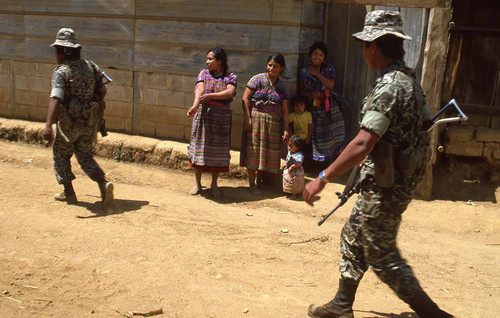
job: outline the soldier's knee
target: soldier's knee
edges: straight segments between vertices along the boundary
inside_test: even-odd
[[[103,182],[105,179],[105,175],[103,171],[100,167],[96,166],[91,169],[93,170],[88,171],[88,176],[94,181],[100,183],[98,182]]]
[[[391,264],[398,263],[398,258],[396,254],[399,254],[392,251],[387,251],[379,247],[375,246],[365,246],[364,251],[364,256],[366,263],[375,269],[379,269],[383,270],[392,266]]]

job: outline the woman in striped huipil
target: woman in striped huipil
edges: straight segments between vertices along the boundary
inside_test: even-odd
[[[221,48],[213,48],[207,52],[206,59],[207,68],[202,70],[196,80],[193,105],[189,109],[186,115],[193,118],[190,142],[188,149],[188,155],[191,165],[195,170],[195,185],[188,193],[192,195],[200,194],[202,189],[201,178],[203,172],[212,173],[211,191],[214,198],[218,198],[223,195],[217,185],[218,176],[220,172],[225,172],[229,171],[231,137],[231,122],[232,118],[230,104],[235,94],[237,83],[237,76],[229,71],[226,52]]]
[[[266,69],[266,73],[258,74],[252,77],[248,83],[243,95],[243,107],[245,118],[246,144],[244,149],[245,153],[243,163],[248,169],[250,191],[254,194],[261,194],[261,190],[257,187],[256,176],[264,172],[268,172],[278,174],[280,171],[280,156],[281,142],[288,138],[288,97],[287,90],[279,77],[285,68],[285,62],[284,57],[280,54],[275,54],[268,57]]]

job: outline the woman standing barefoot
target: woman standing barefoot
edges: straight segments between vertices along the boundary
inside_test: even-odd
[[[247,135],[245,163],[248,170],[250,191],[254,194],[261,194],[261,190],[257,188],[256,179],[256,175],[265,171],[276,174],[280,172],[280,157],[281,141],[288,139],[288,97],[286,88],[278,78],[285,68],[285,62],[284,57],[280,54],[275,54],[268,57],[266,68],[267,72],[253,76],[248,83],[242,98],[244,115],[245,115],[245,128]]]

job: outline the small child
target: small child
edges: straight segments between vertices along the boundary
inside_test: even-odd
[[[306,108],[306,101],[304,97],[300,95],[296,95],[292,98],[291,103],[294,111],[289,114],[289,118],[290,130],[301,137],[305,140],[305,146],[301,150],[304,155],[305,159],[304,164],[304,169],[309,172],[311,169],[310,165],[311,165],[313,157],[312,156],[311,137],[312,117],[310,112],[305,110]]]
[[[305,178],[304,174],[304,170],[302,166],[304,160],[304,156],[301,151],[305,145],[305,141],[301,136],[297,135],[293,135],[289,140],[288,145],[288,153],[286,159],[286,166],[283,172],[283,192],[288,193],[292,194],[286,197],[296,200],[297,194],[302,192],[304,188]]]
[[[297,95],[292,98],[291,103],[294,111],[289,114],[289,124],[293,124],[293,128],[294,134],[298,135],[304,139],[306,145],[310,145],[311,133],[312,117],[310,112],[305,110],[306,108],[306,101],[301,95]]]

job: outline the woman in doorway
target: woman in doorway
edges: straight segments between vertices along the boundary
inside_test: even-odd
[[[191,165],[195,170],[195,184],[188,194],[195,195],[200,193],[202,188],[201,177],[203,172],[212,173],[211,191],[214,198],[218,198],[223,195],[217,185],[218,176],[220,172],[225,172],[229,171],[231,137],[231,123],[232,117],[230,104],[235,94],[237,83],[237,76],[229,71],[226,52],[221,48],[213,48],[207,52],[206,59],[207,68],[200,72],[196,80],[193,105],[187,112],[187,117],[193,117],[190,144],[188,148],[188,155]]]
[[[280,173],[280,157],[281,141],[285,141],[288,137],[288,95],[287,90],[279,77],[285,68],[285,58],[279,53],[268,56],[266,67],[266,73],[261,73],[252,77],[248,83],[243,95],[242,104],[245,117],[244,128],[247,135],[244,163],[248,170],[250,191],[254,194],[262,194],[261,190],[257,187],[258,181],[262,176],[263,171],[276,174]]]
[[[346,137],[343,117],[338,100],[346,104],[345,100],[339,95],[333,92],[335,81],[335,73],[332,65],[325,62],[328,52],[326,44],[322,42],[315,42],[311,47],[309,51],[311,64],[305,67],[300,71],[299,78],[299,89],[302,94],[308,98],[308,107],[310,107],[312,116],[312,128],[311,141],[313,149],[313,158],[316,168],[320,169],[328,164],[338,156],[344,147]]]

